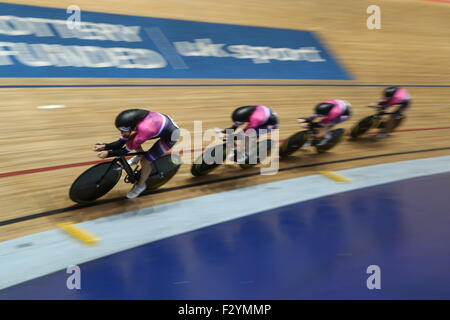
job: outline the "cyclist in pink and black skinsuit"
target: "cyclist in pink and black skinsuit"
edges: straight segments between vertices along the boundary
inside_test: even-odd
[[[260,105],[253,105],[249,106],[243,106],[238,108],[234,111],[232,115],[233,125],[230,129],[236,130],[238,127],[246,122],[248,123],[246,127],[243,130],[244,133],[251,129],[255,129],[257,137],[261,134],[262,130],[266,130],[266,132],[270,132],[278,127],[278,118],[275,112],[270,108],[266,106]]]
[[[386,136],[392,127],[394,123],[393,118],[402,117],[404,112],[410,107],[411,103],[411,97],[409,93],[406,89],[397,87],[389,87],[385,89],[383,93],[384,97],[377,103],[369,105],[371,107],[375,107],[382,111],[384,111],[392,106],[399,105],[398,109],[392,114],[391,118],[392,120],[388,123],[386,125],[383,131],[378,134],[377,137],[381,138]]]
[[[233,124],[231,128],[223,130],[223,134],[230,129],[234,132],[238,127],[247,122],[246,126],[243,130],[244,135],[248,136],[255,131],[257,139],[262,134],[267,133],[278,128],[278,118],[275,112],[269,107],[261,105],[250,105],[240,107],[233,111],[232,116]],[[238,152],[244,157],[249,157],[249,149],[248,140],[246,139],[246,143],[237,148],[241,149],[244,148],[244,153]],[[238,162],[243,159],[238,158]]]
[[[136,165],[140,160],[142,167],[140,178],[131,191],[127,194],[127,198],[136,198],[147,188],[145,183],[151,171],[151,162],[156,160],[170,150],[178,141],[180,132],[178,127],[168,115],[141,109],[130,109],[122,112],[117,116],[115,122],[116,128],[121,131],[120,139],[112,143],[106,144],[98,144],[94,147],[94,151],[102,151],[97,155],[101,158],[123,156],[127,155],[130,151],[135,150],[139,152],[143,152],[141,145],[148,140],[159,139],[143,156],[136,156],[127,162],[131,165]]]
[[[332,127],[337,124],[343,122],[347,120],[351,117],[351,104],[344,100],[338,100],[336,99],[332,100],[327,100],[320,103],[315,107],[315,113],[305,120],[309,122],[315,119],[320,117],[321,121],[317,123],[318,127],[325,128],[325,134],[321,140],[317,145],[322,146],[328,143],[332,136],[331,136],[330,132]],[[304,120],[299,120],[299,122],[303,122]]]

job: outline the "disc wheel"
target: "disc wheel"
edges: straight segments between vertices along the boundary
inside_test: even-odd
[[[266,158],[270,156],[272,147],[273,145],[273,141],[269,139],[267,139],[259,142],[257,148],[256,152],[252,150],[246,158],[244,163],[239,164],[241,168],[249,168],[254,166],[259,163]]]
[[[193,166],[192,164],[191,171],[192,175],[197,176],[202,176],[208,174],[219,166],[225,161],[226,157],[227,146],[225,142],[223,145],[219,145],[208,149],[200,156],[195,160]],[[221,160],[223,161],[216,161]]]
[[[305,131],[301,131],[294,134],[285,141],[283,143],[280,147],[279,153],[280,157],[280,158],[284,158],[290,155],[298,150],[303,146],[307,139],[307,132]]]
[[[345,131],[344,129],[340,128],[339,128],[331,131],[332,138],[330,140],[326,145],[322,146],[316,146],[317,151],[318,153],[322,153],[329,150],[338,144],[342,139],[344,135]]]
[[[122,167],[116,163],[111,166],[111,162],[106,162],[95,165],[84,172],[75,180],[70,189],[69,194],[70,199],[76,203],[83,204],[91,202],[101,197],[110,191],[118,182],[122,173]],[[104,176],[102,180],[100,179]]]
[[[350,134],[353,139],[355,139],[364,134],[370,129],[373,127],[375,119],[374,119],[373,115],[364,118],[357,124],[353,127]]]

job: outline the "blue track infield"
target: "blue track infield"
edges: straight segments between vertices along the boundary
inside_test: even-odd
[[[450,221],[449,208],[450,172],[394,182],[341,193],[284,206],[157,241],[79,265],[81,269],[81,290],[68,290],[65,284],[69,275],[63,270],[0,291],[0,299],[450,299]],[[366,287],[367,269],[372,264],[381,268],[381,290],[370,290]]]

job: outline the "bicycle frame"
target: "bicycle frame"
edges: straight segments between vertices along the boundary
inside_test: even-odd
[[[135,173],[131,167],[128,163],[126,159],[127,156],[142,155],[146,153],[144,152],[138,152],[134,153],[130,153],[125,156],[116,157],[111,161],[110,165],[101,178],[96,182],[96,186],[98,187],[103,180],[107,174],[116,163],[119,162],[121,166],[126,172],[128,177],[128,181],[132,183],[135,183],[137,179],[136,178]]]
[[[308,126],[305,131],[306,131],[305,135],[305,142],[306,146],[309,142],[310,145],[314,145],[314,142],[317,138],[318,131],[317,133],[316,129],[317,128],[313,125],[318,123],[316,122],[310,122],[308,125]]]
[[[383,119],[383,116],[386,115],[391,115],[395,113],[391,112],[386,112],[383,111],[379,112],[373,116],[374,122],[372,126],[372,128],[377,128],[379,127],[381,123],[388,121],[388,120]]]

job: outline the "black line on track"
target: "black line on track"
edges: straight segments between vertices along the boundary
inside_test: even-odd
[[[92,203],[84,205],[74,205],[69,207],[57,209],[36,214],[21,217],[3,221],[0,221],[0,227],[12,224],[35,219],[50,216],[75,210],[83,208],[91,207],[128,199],[125,197],[117,197],[114,198],[96,201]],[[280,172],[298,169],[318,166],[332,164],[370,159],[393,156],[417,153],[421,153],[437,151],[450,150],[450,147],[445,147],[439,148],[417,150],[383,154],[352,158],[330,161],[307,164],[278,169],[277,172]],[[227,177],[213,180],[203,181],[185,185],[168,188],[159,189],[151,192],[144,192],[141,196],[145,196],[179,190],[222,182],[251,177],[260,175],[260,171],[236,176]]]

